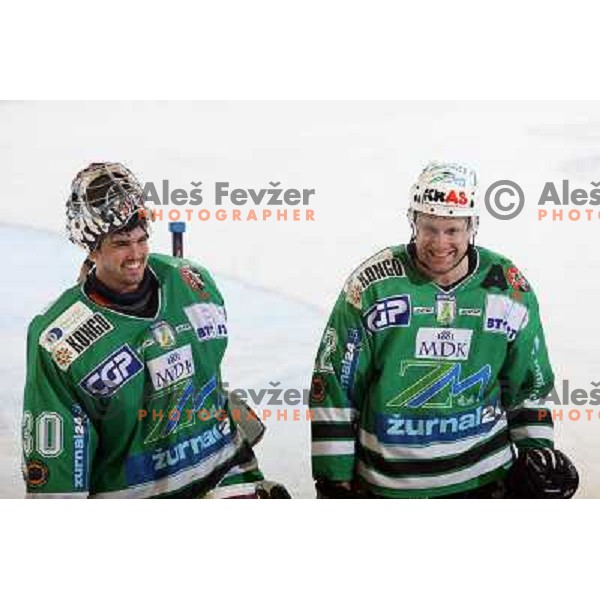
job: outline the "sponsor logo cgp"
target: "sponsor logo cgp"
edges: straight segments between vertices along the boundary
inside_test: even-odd
[[[124,345],[114,352],[82,379],[79,385],[92,396],[100,398],[106,398],[112,396],[124,385],[143,369],[142,363],[128,345]]]

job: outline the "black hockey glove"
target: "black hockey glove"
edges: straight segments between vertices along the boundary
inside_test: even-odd
[[[287,489],[281,484],[270,481],[262,481],[256,484],[256,493],[258,499],[291,499],[291,496]]]
[[[318,480],[315,482],[317,493],[317,499],[349,499],[366,498],[365,494],[355,486],[348,483],[325,480]]]
[[[518,458],[509,471],[505,481],[506,489],[508,498],[531,499],[570,499],[578,489],[579,481],[578,472],[574,465],[566,455],[560,451],[549,448],[520,449]]]

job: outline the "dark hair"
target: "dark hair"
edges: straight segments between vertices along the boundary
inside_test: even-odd
[[[146,216],[139,211],[137,211],[127,222],[124,226],[111,232],[101,236],[100,237],[93,251],[99,250],[106,237],[110,235],[131,232],[139,226],[148,234],[148,222]]]

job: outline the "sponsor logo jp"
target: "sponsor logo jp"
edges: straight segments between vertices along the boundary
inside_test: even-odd
[[[411,310],[410,295],[401,295],[386,298],[377,303],[365,313],[364,318],[365,323],[368,330],[374,333],[393,327],[407,327],[410,322]]]

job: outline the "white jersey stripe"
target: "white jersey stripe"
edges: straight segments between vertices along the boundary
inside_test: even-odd
[[[554,431],[552,426],[548,425],[526,425],[517,427],[510,430],[510,436],[513,441],[522,441],[530,438],[541,439],[546,439],[552,441],[554,440]]]
[[[356,410],[352,408],[337,408],[315,407],[311,409],[313,414],[312,420],[318,422],[353,422],[356,415]]]
[[[256,494],[256,484],[260,482],[250,482],[248,483],[242,483],[215,488],[206,494],[202,499],[225,499],[238,496],[250,496]]]
[[[312,442],[312,452],[313,456],[324,456],[347,455],[353,455],[355,451],[355,440],[341,441],[337,441],[322,441]]]

